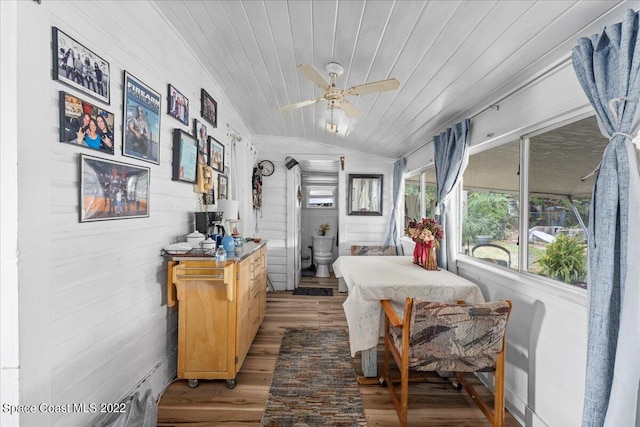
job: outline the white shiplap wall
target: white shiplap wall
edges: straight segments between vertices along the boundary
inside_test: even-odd
[[[166,115],[167,84],[171,83],[190,99],[190,118],[199,117],[200,89],[205,88],[218,102],[218,129],[209,128],[209,134],[228,146],[225,123],[230,123],[242,133],[245,129],[221,89],[202,68],[201,64],[152,3],[119,1],[99,2],[18,2],[16,33],[18,52],[17,118],[18,128],[18,198],[20,389],[20,403],[63,405],[77,403],[117,402],[138,388],[151,388],[156,398],[175,374],[176,312],[166,308],[166,265],[159,251],[165,244],[182,240],[192,229],[193,211],[197,210],[196,197],[190,184],[172,181],[172,130],[177,127],[191,133],[191,128]],[[151,168],[150,218],[78,223],[79,154],[87,154]],[[160,165],[121,156],[123,96],[122,87],[124,69],[161,94]],[[51,26],[56,26],[111,63],[111,104],[106,106],[52,79]],[[59,142],[58,93],[61,89],[79,96],[115,114],[116,154],[111,156]],[[88,425],[98,414],[38,412],[21,416],[21,425]]]
[[[344,155],[344,170],[339,170],[339,203],[338,216],[339,246],[338,255],[349,254],[351,244],[382,244],[386,237],[391,209],[392,180],[394,159],[389,159],[351,150],[346,150],[327,144],[323,144],[295,138],[279,138],[264,136],[253,136],[253,143],[261,154],[259,160],[266,159],[271,160],[276,167],[273,176],[263,178],[263,205],[258,235],[269,240],[268,253],[269,261],[268,266],[269,274],[276,288],[281,290],[286,289],[286,262],[293,262],[286,257],[286,230],[289,223],[284,202],[287,193],[285,158],[290,156],[296,159],[337,160]],[[384,175],[383,184],[383,216],[346,216],[348,176],[350,173],[355,174],[367,173]]]

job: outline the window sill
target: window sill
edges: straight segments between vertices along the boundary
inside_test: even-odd
[[[570,285],[562,284],[554,280],[544,277],[525,272],[521,272],[479,260],[463,254],[457,254],[456,264],[458,268],[472,273],[479,270],[483,271],[496,277],[500,284],[513,290],[520,293],[538,294],[543,293],[554,297],[561,298],[587,308],[588,300],[587,290]]]

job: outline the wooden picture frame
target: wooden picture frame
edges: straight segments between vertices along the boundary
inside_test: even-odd
[[[218,176],[218,200],[223,199],[227,199],[228,195],[228,177],[224,175],[220,174]]]
[[[114,135],[114,120],[115,116],[110,112],[85,101],[81,98],[63,91],[59,91],[60,117],[59,130],[60,142],[71,144],[99,151],[103,153],[114,155],[115,140]]]
[[[221,173],[225,172],[224,166],[225,164],[225,146],[214,138],[209,135],[209,165],[215,170]]]
[[[137,166],[82,154],[80,158],[80,222],[86,222],[119,219],[149,217],[150,171],[148,167]]]
[[[123,87],[124,100],[123,117],[123,155],[153,163],[159,164],[160,143],[159,145],[160,125],[161,95],[138,79],[125,71]]]
[[[182,123],[188,126],[190,122],[189,117],[189,99],[185,96],[172,85],[168,83],[167,110],[167,114],[176,119]]]
[[[92,51],[56,27],[52,27],[53,67],[53,78],[106,104],[110,105],[110,64]]]
[[[188,133],[180,129],[174,129],[173,140],[173,171],[172,180],[192,183],[196,183],[197,167],[198,145],[196,138]]]
[[[383,188],[383,174],[349,174],[348,207],[348,215],[382,216]]]
[[[217,128],[217,102],[207,93],[205,89],[201,89],[201,115],[203,119],[208,121],[212,126],[213,128]]]

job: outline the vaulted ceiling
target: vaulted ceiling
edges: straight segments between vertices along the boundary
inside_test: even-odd
[[[471,0],[466,1],[278,0],[213,1],[197,0],[173,1],[157,0],[158,7],[190,46],[223,89],[252,135],[300,138],[335,145],[396,159],[419,148],[456,121],[478,113],[522,82],[569,54],[578,37],[595,33],[600,27],[593,22],[600,16],[618,7],[612,14],[622,12],[618,1],[493,1]],[[398,90],[346,97],[360,112],[357,117],[339,125],[337,134],[328,128],[323,117],[327,104],[325,100],[293,111],[282,112],[280,107],[323,95],[323,91],[298,70],[298,64],[310,64],[328,79],[324,65],[333,61],[343,64],[345,71],[337,80],[337,87],[345,89],[355,85],[392,78],[401,82]]]

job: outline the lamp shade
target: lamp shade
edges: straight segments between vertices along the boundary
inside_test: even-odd
[[[223,211],[222,218],[224,220],[238,220],[238,213],[239,205],[237,200],[233,200],[222,199],[218,201],[218,211]]]
[[[324,114],[325,121],[331,126],[336,126],[342,123],[348,121],[345,113],[342,109],[338,107],[332,102],[330,102]]]

